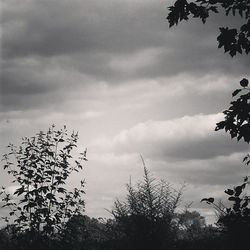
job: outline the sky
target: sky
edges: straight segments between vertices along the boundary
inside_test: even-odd
[[[242,165],[242,159],[248,148],[245,144],[232,141],[223,131],[214,132],[215,124],[223,119],[222,111],[228,107],[233,92],[243,77],[249,77],[250,58],[244,55],[232,58],[219,49],[216,39],[221,26],[238,26],[241,21],[238,17],[233,18],[218,14],[210,17],[204,26],[200,20],[190,20],[170,29],[166,20],[167,8],[174,1],[162,0],[21,0],[2,0],[0,5],[1,9],[1,59],[0,112],[0,154],[6,153],[6,147],[10,142],[19,145],[22,137],[32,136],[41,130],[46,131],[53,123],[59,129],[66,125],[69,131],[79,131],[78,150],[88,149],[87,161],[82,173],[71,177],[68,188],[76,187],[81,179],[86,178],[86,212],[89,216],[100,217],[110,217],[109,211],[112,207],[115,198],[123,198],[126,193],[126,185],[131,177],[133,184],[143,177],[143,168],[140,155],[142,155],[148,168],[156,178],[165,179],[174,187],[179,187],[185,183],[182,205],[192,203],[191,208],[199,211],[210,222],[215,221],[214,210],[206,204],[200,203],[201,198],[208,197],[223,198],[223,190],[240,182],[248,172]],[[1,170],[0,175],[0,184],[8,187],[10,191],[15,189],[8,174]],[[1,215],[7,212],[1,209]]]

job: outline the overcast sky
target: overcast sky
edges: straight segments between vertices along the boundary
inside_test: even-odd
[[[166,19],[167,7],[172,1],[160,0],[1,0],[1,66],[0,121],[1,155],[5,152],[5,147],[10,142],[18,144],[23,136],[33,136],[36,132],[47,129],[53,123],[60,129],[65,123],[69,130],[78,130],[80,135],[79,150],[88,148],[88,161],[82,174],[71,178],[70,187],[76,185],[81,178],[86,178],[86,213],[91,216],[110,216],[105,209],[111,209],[114,199],[125,194],[125,185],[131,176],[134,183],[142,176],[143,170],[139,154],[142,154],[149,169],[155,177],[165,179],[177,187],[186,182],[183,204],[193,202],[192,208],[197,209],[211,221],[213,220],[213,211],[208,205],[199,203],[202,197],[221,197],[224,190],[239,182],[247,173],[240,163],[247,148],[244,144],[234,142],[223,132],[215,132],[214,127],[223,117],[221,113],[229,104],[232,92],[243,77],[249,77],[249,58],[243,55],[232,58],[217,47],[218,27],[229,24],[238,25],[239,20],[218,15],[210,18],[205,26],[198,20],[191,20],[169,29]],[[1,185],[11,186],[8,176],[1,170],[0,179]]]

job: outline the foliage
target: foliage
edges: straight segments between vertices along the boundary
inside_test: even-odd
[[[245,177],[243,183],[230,189],[225,190],[225,193],[229,196],[228,200],[234,204],[227,207],[224,205],[217,205],[214,201],[208,202],[214,206],[218,213],[219,217],[217,224],[226,237],[226,242],[228,245],[228,249],[233,249],[245,246],[250,244],[249,236],[250,228],[250,198],[247,194],[247,190],[249,193],[249,185],[250,183],[248,177]]]
[[[227,234],[229,245],[236,247],[242,246],[246,244],[250,244],[249,236],[250,228],[250,202],[249,189],[250,185],[249,176],[246,176],[243,180],[242,184],[239,185],[230,189],[225,190],[225,193],[229,196],[228,200],[233,203],[231,207],[222,207],[215,204],[213,198],[203,199],[201,200],[214,205],[215,209],[219,212],[219,219],[217,223],[223,231]],[[246,92],[238,97],[238,99],[232,102],[230,107],[223,112],[225,115],[224,121],[218,122],[215,131],[223,129],[231,134],[231,138],[236,138],[238,141],[242,139],[249,144],[250,140],[250,90],[248,86],[248,80],[244,78],[240,82],[241,88],[234,91],[232,95],[234,98],[241,92]],[[244,157],[243,162],[248,166],[250,162],[250,157],[249,154]],[[236,238],[237,240],[231,241]]]
[[[228,189],[224,192],[229,196],[228,200],[234,203],[231,207],[227,208],[225,212],[220,217],[218,221],[218,224],[222,225],[226,230],[237,229],[236,232],[250,232],[250,197],[243,192],[248,187],[250,183],[247,176],[246,178],[245,176],[243,183],[243,184],[237,186],[232,189]]]
[[[233,92],[232,96],[235,97],[241,93],[243,93],[238,99],[231,102],[231,106],[226,110],[223,112],[225,115],[225,119],[217,124],[216,128],[215,129],[216,131],[222,129],[226,130],[225,131],[230,133],[232,139],[233,138],[237,138],[237,140],[244,139],[245,142],[249,143],[250,141],[250,89],[248,86],[248,80],[244,78],[240,81],[240,84],[242,88],[237,89]]]
[[[183,212],[178,214],[177,216],[178,222],[178,226],[180,229],[181,234],[180,237],[194,237],[194,234],[199,234],[206,225],[205,223],[205,219],[204,217],[200,215],[200,213],[196,211],[192,211],[192,212],[187,209]]]
[[[220,33],[217,39],[219,43],[219,48],[224,47],[224,51],[229,53],[232,57],[239,53],[245,52],[247,55],[250,50],[250,0],[230,0],[226,1],[222,0],[198,0],[189,3],[185,0],[177,0],[173,6],[169,7],[170,11],[167,18],[170,26],[176,25],[183,20],[188,20],[190,16],[201,19],[204,24],[211,13],[218,13],[223,9],[226,15],[234,15],[239,14],[245,23],[238,29],[225,27],[220,27]],[[237,249],[250,244],[248,232],[250,232],[250,199],[246,192],[249,187],[249,176],[244,178],[243,183],[231,189],[224,190],[229,197],[228,200],[234,204],[230,207],[221,206],[215,203],[214,198],[205,198],[201,200],[213,205],[219,214],[218,225],[226,237],[226,249]],[[234,98],[241,93],[237,100],[231,101],[231,106],[223,112],[225,116],[224,120],[216,124],[216,131],[223,129],[231,134],[231,138],[236,138],[238,141],[242,139],[249,144],[250,140],[250,90],[247,79],[243,78],[240,82],[241,88],[235,90],[232,94]],[[242,160],[247,166],[250,162],[250,156],[249,154]]]
[[[17,249],[16,242],[12,239],[14,239],[16,234],[17,234],[16,228],[12,225],[8,225],[4,228],[0,229],[0,249],[4,249],[6,250],[13,249]]]
[[[238,53],[242,54],[242,52],[249,53],[250,49],[250,0],[196,0],[193,2],[189,2],[186,0],[176,0],[173,6],[168,7],[169,11],[167,18],[170,27],[177,24],[183,20],[188,20],[190,16],[193,18],[197,18],[201,19],[204,24],[211,13],[219,13],[223,9],[226,15],[240,15],[245,21],[243,25],[238,29],[236,28],[220,27],[220,33],[217,39],[219,44],[218,46],[219,48],[223,47],[225,52],[229,52],[230,56],[234,56]]]
[[[23,232],[25,236],[28,231],[30,238],[41,237],[38,235],[52,235],[57,233],[63,228],[65,224],[73,215],[80,214],[84,209],[84,201],[82,197],[84,185],[83,179],[80,184],[80,188],[76,188],[72,191],[68,191],[65,186],[67,179],[73,172],[77,172],[83,168],[82,161],[86,161],[86,151],[76,160],[72,164],[72,151],[77,145],[78,137],[78,133],[73,132],[69,136],[66,127],[60,130],[56,130],[54,125],[46,132],[40,132],[33,137],[29,138],[23,138],[20,148],[12,144],[8,145],[9,153],[3,156],[4,165],[3,168],[7,170],[9,174],[14,177],[13,183],[18,186],[12,196],[3,186],[1,193],[4,204],[3,207],[7,207],[10,209],[9,216],[3,219],[7,222],[13,222],[15,226],[22,235]]]
[[[216,227],[210,225],[199,229],[198,231],[194,230],[189,230],[182,235],[182,237],[178,239],[176,246],[174,249],[177,250],[212,250],[210,249],[217,250],[228,250],[224,241],[223,236]]]
[[[85,215],[76,215],[71,218],[67,223],[63,233],[62,242],[63,240],[64,249],[68,249],[71,250],[72,248],[75,250],[86,249],[90,250],[95,249],[100,249],[104,250],[105,249],[104,245],[107,240],[106,233],[106,226],[104,220],[100,219],[91,218]]]
[[[248,80],[244,78],[240,82],[241,88],[237,89],[232,93],[232,97],[236,97],[241,92],[246,92],[241,95],[235,100],[231,102],[231,106],[223,112],[225,115],[224,120],[217,123],[215,129],[216,131],[224,129],[226,133],[229,132],[232,139],[236,137],[237,141],[243,139],[246,143],[250,143],[250,89],[248,86]],[[235,195],[235,197],[239,197],[244,189],[249,185],[248,176],[244,178],[242,185],[235,187],[233,190],[229,189],[224,192],[231,196],[230,200],[233,201],[232,195]],[[243,162],[246,166],[250,164],[250,155],[248,154],[243,158]]]
[[[144,179],[134,187],[130,182],[127,186],[128,195],[125,201],[116,200],[112,213],[115,219],[114,230],[120,233],[116,235],[119,239],[120,244],[117,249],[160,249],[158,250],[173,246],[176,234],[176,229],[174,221],[175,211],[180,201],[182,193],[182,189],[177,191],[170,187],[170,185],[164,181],[158,181],[150,176],[150,174],[143,161],[144,167]]]

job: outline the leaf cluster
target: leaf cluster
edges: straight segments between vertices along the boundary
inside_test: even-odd
[[[216,124],[216,126],[215,130],[217,131],[223,129],[231,135],[231,138],[237,138],[238,141],[242,139],[249,144],[250,140],[250,89],[248,86],[248,80],[244,78],[240,82],[240,83],[242,87],[243,88],[237,89],[232,93],[233,98],[240,94],[238,93],[244,93],[238,97],[239,98],[235,100],[230,103],[232,105],[226,110],[222,112],[226,115],[225,116],[224,120]]]
[[[220,205],[214,203],[214,198],[205,198],[201,201],[205,201],[209,204],[212,204],[218,212],[219,218],[217,223],[221,229],[227,236],[228,245],[232,245],[233,249],[250,244],[248,234],[250,230],[250,204],[249,187],[250,185],[249,176],[246,176],[241,184],[230,189],[225,190],[225,193],[229,196],[227,200],[233,203],[231,206],[227,207],[222,204]],[[244,77],[240,82],[241,88],[235,90],[232,94],[233,98],[242,93],[237,99],[231,102],[231,106],[223,112],[225,116],[224,120],[216,124],[216,131],[223,129],[231,135],[231,138],[236,138],[238,141],[242,139],[249,144],[250,140],[250,90],[248,86],[248,80]],[[248,153],[243,159],[243,163],[246,165],[250,165],[250,157]],[[232,239],[236,239],[233,242]]]
[[[223,47],[225,52],[228,52],[231,56],[235,56],[238,53],[242,54],[242,52],[249,53],[250,49],[250,0],[197,0],[193,2],[189,2],[186,0],[177,0],[173,6],[168,7],[169,11],[167,18],[170,27],[176,25],[180,22],[184,20],[188,21],[190,17],[201,19],[204,24],[208,17],[213,13],[219,13],[223,9],[226,15],[240,15],[242,19],[245,19],[246,21],[239,29],[235,28],[224,27],[220,27],[220,33],[217,39],[219,44],[218,46],[219,48]]]
[[[229,196],[227,200],[233,203],[233,204],[227,207],[223,205],[222,208],[216,204],[212,202],[219,215],[219,220],[218,218],[217,224],[224,234],[226,234],[228,241],[240,247],[241,245],[244,246],[250,243],[249,240],[248,234],[250,230],[250,198],[248,194],[246,189],[250,187],[249,186],[250,182],[248,177],[245,177],[243,183],[230,189],[225,190],[225,193]]]
[[[4,203],[3,207],[7,207],[10,209],[9,216],[3,219],[8,222],[13,217],[15,226],[21,231],[35,231],[50,235],[60,230],[68,219],[73,215],[81,213],[84,209],[84,200],[81,198],[84,193],[84,181],[81,181],[79,188],[75,188],[71,191],[67,190],[65,185],[68,178],[73,172],[77,172],[83,168],[82,161],[86,161],[86,151],[82,153],[78,160],[72,161],[72,150],[77,147],[78,133],[73,132],[69,136],[66,127],[60,130],[56,130],[54,125],[46,132],[41,131],[32,138],[23,138],[21,146],[17,147],[12,144],[8,146],[9,152],[3,156],[2,160],[4,163],[3,167],[8,173],[14,177],[13,183],[18,186],[13,195],[9,194],[3,186],[1,192],[2,200]]]

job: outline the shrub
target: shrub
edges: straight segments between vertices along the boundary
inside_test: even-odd
[[[166,181],[159,181],[151,177],[149,172],[145,165],[145,164],[142,158],[144,169],[144,179],[135,186],[133,187],[131,183],[127,184],[127,191],[128,193],[125,201],[116,200],[112,212],[114,219],[113,228],[116,232],[116,242],[118,242],[117,249],[145,250],[150,249],[165,249],[168,247],[173,247],[176,239],[176,229],[174,221],[175,211],[180,201],[182,193],[182,189],[177,191],[171,187]]]
[[[81,214],[84,209],[84,201],[82,197],[84,185],[84,181],[82,180],[79,188],[74,188],[73,191],[68,191],[65,186],[68,178],[73,172],[77,172],[83,168],[82,161],[86,161],[86,151],[80,155],[79,160],[72,160],[72,151],[77,145],[78,137],[78,133],[73,132],[69,136],[66,127],[60,130],[56,130],[54,125],[46,132],[40,132],[33,137],[29,138],[23,138],[21,146],[17,147],[12,144],[8,145],[9,153],[3,156],[4,165],[3,168],[7,170],[14,178],[13,182],[18,186],[12,196],[3,186],[1,193],[4,204],[3,207],[8,207],[10,211],[8,216],[4,218],[7,223],[11,222],[17,230],[19,234],[19,238],[25,241],[29,246],[35,242],[44,240],[47,244],[48,239],[56,238],[67,222],[73,215]]]

